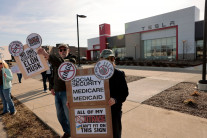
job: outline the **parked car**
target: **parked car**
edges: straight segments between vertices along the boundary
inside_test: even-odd
[[[86,61],[87,59],[87,57],[80,57],[81,62],[82,61]]]

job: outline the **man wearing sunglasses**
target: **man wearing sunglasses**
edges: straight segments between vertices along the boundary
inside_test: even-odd
[[[47,53],[43,48],[39,48],[38,53],[39,54],[43,54],[43,55],[49,62],[52,66],[53,70],[51,78],[49,82],[49,89],[51,92],[55,97],[55,102],[58,120],[61,125],[64,132],[64,134],[62,137],[62,138],[66,138],[70,137],[71,133],[70,132],[69,113],[69,111],[66,105],[67,99],[66,93],[66,89],[65,82],[60,79],[58,75],[58,69],[62,62],[63,64],[64,60],[68,60],[73,63],[75,64],[75,56],[69,53],[70,52],[69,47],[69,45],[65,44],[60,44],[58,47],[58,52],[60,56],[60,57],[53,55]]]

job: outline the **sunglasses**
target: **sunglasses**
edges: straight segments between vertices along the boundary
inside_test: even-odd
[[[3,64],[1,63],[0,63],[1,66]]]
[[[67,49],[59,49],[60,52],[67,51]]]
[[[68,50],[66,49],[59,49],[59,52],[66,51]]]

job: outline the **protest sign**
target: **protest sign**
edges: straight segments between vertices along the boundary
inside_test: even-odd
[[[68,99],[70,107],[70,113],[69,111],[70,116],[71,134],[71,138],[95,138],[99,137],[104,138],[113,138],[112,126],[111,119],[111,108],[108,104],[110,97],[109,85],[109,81],[108,79],[104,80],[102,80],[96,77],[94,73],[94,68],[89,68],[85,69],[77,69],[76,76],[71,80],[66,82],[67,99]]]
[[[110,112],[110,108],[109,106],[107,107],[103,105],[100,105],[96,107],[90,106],[86,106],[82,108],[71,108],[71,110],[70,111],[72,116],[69,117],[72,118],[70,122],[72,127],[71,126],[72,138],[83,138],[81,137],[96,138],[100,137],[103,138],[112,138],[112,126],[110,120],[110,115],[107,113]],[[76,133],[73,133],[74,132]]]
[[[76,76],[71,80],[66,82],[66,88],[68,95],[69,101],[71,101],[70,105],[73,106],[77,106],[82,105],[80,106],[89,105],[103,105],[108,104],[108,100],[106,99],[110,99],[109,82],[109,80],[101,80],[97,78],[94,74],[94,68],[89,68],[87,69],[77,69],[76,74]]]
[[[30,48],[26,45],[24,45],[24,51],[19,55],[21,56],[16,56],[14,57],[18,65],[20,70],[23,75],[24,79],[26,79],[30,77],[34,76],[41,73],[41,72],[45,71],[49,69],[47,62],[43,55],[40,54],[40,55],[37,54],[37,50],[35,49]]]
[[[94,101],[98,101],[105,100],[105,94],[104,85],[104,81],[99,79],[94,75],[89,75],[85,76],[78,76],[73,79],[71,83],[72,83],[72,88],[73,102],[77,102]]]
[[[1,46],[0,48],[0,52],[2,56],[3,59],[6,60],[11,60],[12,59],[11,55],[9,51],[9,46]]]
[[[94,67],[94,72],[97,78],[102,79],[108,79],[112,77],[114,73],[114,68],[112,63],[107,60],[100,60],[99,63],[98,61]]]
[[[29,35],[26,40],[27,45],[31,48],[35,49],[40,47],[42,43],[42,39],[40,35],[35,33],[33,33]]]
[[[85,109],[75,109],[75,114],[76,132],[78,134],[84,134],[93,133],[98,134],[102,133],[106,134],[107,133],[106,120],[106,113],[105,108],[90,108]]]
[[[19,41],[12,41],[9,45],[9,51],[12,56],[18,56],[24,51],[23,47],[24,48],[22,43]]]
[[[76,73],[76,68],[74,64],[70,62],[65,62],[61,64],[58,69],[58,75],[60,78],[61,79],[64,81],[68,81],[74,78],[74,77]]]

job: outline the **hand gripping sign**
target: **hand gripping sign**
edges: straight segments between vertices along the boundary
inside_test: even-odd
[[[23,44],[19,41],[12,41],[9,45],[9,51],[12,56],[19,56],[24,50]]]
[[[76,74],[76,68],[74,64],[70,62],[64,62],[59,66],[58,70],[58,74],[61,80],[66,81],[72,80],[75,76]]]
[[[101,60],[95,64],[94,68],[94,72],[97,78],[104,80],[107,79],[111,78],[114,73],[114,67],[112,63],[107,60]]]
[[[35,33],[33,33],[29,35],[26,40],[27,45],[31,48],[35,49],[41,46],[42,42],[42,39],[40,35]]]

